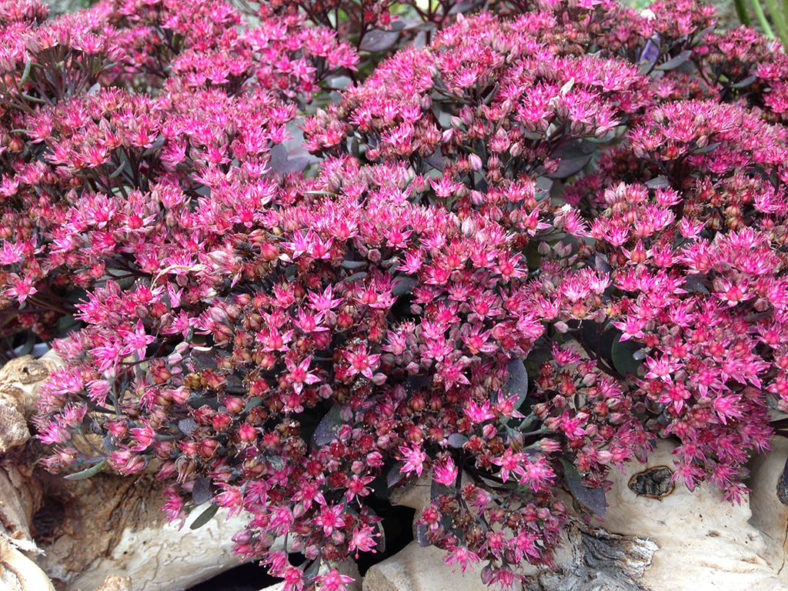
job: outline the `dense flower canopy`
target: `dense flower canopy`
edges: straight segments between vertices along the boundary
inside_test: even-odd
[[[646,457],[659,436],[677,440],[675,477],[691,487],[710,479],[734,502],[742,497],[749,455],[766,450],[788,407],[788,131],[788,58],[751,29],[716,30],[712,9],[685,0],[658,2],[641,14],[611,1],[468,2],[274,2],[106,0],[74,15],[48,19],[45,4],[31,0],[1,0],[0,5],[0,310],[6,354],[37,341],[52,342],[66,363],[43,388],[37,424],[40,439],[53,447],[46,467],[86,477],[104,468],[130,475],[150,471],[167,484],[165,510],[174,521],[201,504],[247,512],[249,526],[234,538],[240,555],[261,559],[290,589],[343,589],[347,580],[326,565],[372,550],[383,540],[380,520],[367,501],[422,475],[432,478],[432,503],[419,517],[419,541],[446,549],[448,562],[463,570],[480,562],[483,581],[508,588],[521,579],[523,563],[551,565],[562,526],[573,512],[602,513],[608,470]],[[301,552],[308,561],[292,566],[289,552]],[[271,550],[283,535],[285,550]]]

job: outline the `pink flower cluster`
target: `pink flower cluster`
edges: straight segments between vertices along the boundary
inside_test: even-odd
[[[691,488],[708,478],[738,501],[750,453],[767,449],[780,412],[788,411],[788,221],[785,55],[749,29],[713,33],[711,9],[683,0],[654,4],[646,16],[607,1],[490,2],[491,11],[473,14],[473,2],[443,2],[427,15],[417,3],[367,2],[183,2],[179,0],[108,0],[77,14],[50,20],[38,1],[0,0],[0,311],[6,348],[51,339],[66,363],[43,387],[37,423],[40,440],[52,446],[48,469],[93,471],[98,464],[129,475],[150,471],[167,484],[165,511],[175,521],[202,503],[248,514],[248,526],[233,539],[241,556],[260,559],[288,590],[346,588],[347,577],[318,566],[379,548],[383,530],[368,501],[416,477],[432,478],[432,504],[419,516],[419,542],[445,548],[447,563],[464,570],[479,562],[484,583],[509,588],[522,579],[524,562],[549,565],[570,510],[561,500],[568,491],[581,511],[603,512],[607,472],[631,460],[645,460],[658,436],[677,441],[675,475]],[[340,96],[332,91],[343,76],[353,81]],[[290,552],[303,553],[306,564],[290,565]],[[396,15],[422,24],[396,26]]]
[[[449,24],[456,13],[472,10],[481,3],[476,0],[433,0],[429,2],[385,0],[271,0],[262,3],[261,14],[301,14],[312,23],[333,30],[342,38],[350,42],[360,51],[371,55],[370,65],[382,57],[402,46],[420,39],[429,39],[433,31]]]

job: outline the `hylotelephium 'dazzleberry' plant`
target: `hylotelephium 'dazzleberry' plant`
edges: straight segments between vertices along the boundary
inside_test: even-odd
[[[778,416],[788,409],[788,217],[788,59],[750,29],[717,32],[710,8],[682,0],[657,3],[641,14],[608,1],[442,2],[426,14],[418,3],[365,2],[362,21],[351,20],[351,2],[106,1],[74,15],[47,20],[46,8],[36,1],[0,1],[1,318],[8,348],[35,338],[50,342],[72,317],[77,326],[53,344],[66,363],[41,390],[39,438],[54,447],[46,467],[86,477],[105,467],[128,475],[151,471],[167,484],[165,510],[174,521],[204,502],[248,515],[248,527],[234,538],[240,555],[261,559],[289,590],[344,588],[348,577],[318,566],[374,550],[381,540],[380,520],[365,501],[424,474],[433,480],[433,502],[419,517],[419,540],[447,550],[447,562],[464,570],[482,562],[482,580],[507,588],[521,580],[523,563],[551,565],[562,526],[570,516],[565,489],[581,512],[602,512],[608,470],[646,457],[659,436],[677,440],[675,477],[691,487],[710,479],[734,502],[744,494],[745,461],[785,427]],[[287,552],[302,552],[308,562],[291,566]]]

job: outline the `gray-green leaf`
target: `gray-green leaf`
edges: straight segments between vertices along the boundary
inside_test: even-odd
[[[106,463],[107,459],[102,459],[102,460],[90,467],[86,469],[68,475],[64,477],[66,480],[70,480],[74,481],[79,480],[84,480],[89,478],[100,472],[100,471]]]
[[[190,529],[195,530],[201,527],[210,521],[218,511],[219,507],[212,504],[203,511],[190,525]]]

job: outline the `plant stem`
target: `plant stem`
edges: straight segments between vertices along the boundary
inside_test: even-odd
[[[780,40],[784,46],[788,47],[788,26],[786,23],[786,16],[782,13],[781,9],[776,0],[765,0],[770,15],[778,34]]]
[[[751,20],[748,13],[745,5],[744,0],[734,0],[734,4],[737,15],[741,23],[746,26],[752,26]],[[787,2],[788,0],[783,0]]]
[[[759,0],[751,0],[755,14],[762,29],[765,36],[770,39],[775,39],[775,36],[764,13]]]

